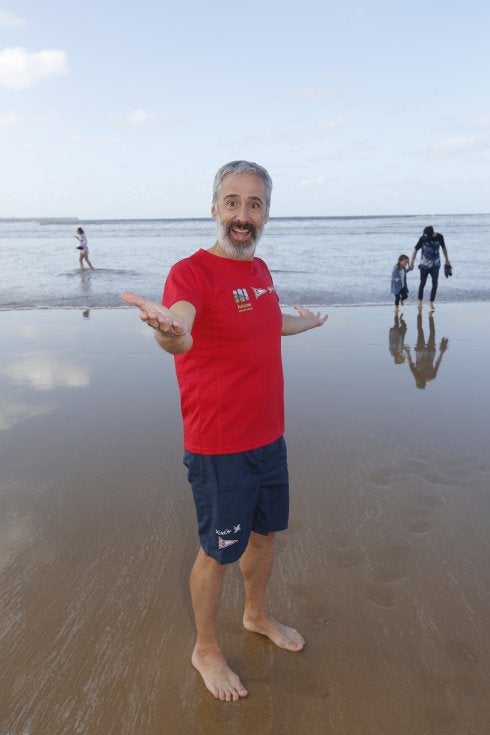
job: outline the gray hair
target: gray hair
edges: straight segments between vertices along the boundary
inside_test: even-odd
[[[263,167],[256,163],[243,160],[239,160],[230,162],[222,166],[215,175],[213,186],[213,204],[216,204],[220,194],[223,180],[228,174],[241,174],[245,173],[254,175],[258,177],[263,181],[265,188],[265,200],[266,213],[268,216],[270,205],[272,186],[272,180],[267,170]]]

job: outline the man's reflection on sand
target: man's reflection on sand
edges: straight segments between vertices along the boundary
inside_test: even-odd
[[[448,346],[448,339],[444,337],[441,340],[439,346],[439,355],[436,357],[437,350],[436,345],[436,336],[434,319],[434,315],[431,311],[428,318],[429,334],[427,343],[425,339],[421,312],[417,317],[417,343],[415,349],[415,361],[413,360],[411,351],[409,346],[404,346],[403,348],[406,354],[408,364],[414,377],[417,388],[424,390],[428,382],[436,378],[443,356]]]
[[[404,352],[405,348],[404,341],[407,330],[407,326],[402,314],[398,318],[398,314],[395,313],[394,324],[389,331],[389,350],[394,359],[395,364],[402,364],[405,360],[405,354]]]

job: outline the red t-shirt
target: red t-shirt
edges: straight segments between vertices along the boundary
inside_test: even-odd
[[[192,332],[193,346],[187,353],[175,356],[176,373],[180,389],[184,431],[184,446],[188,451],[201,454],[223,454],[248,451],[273,442],[284,434],[284,390],[281,353],[282,316],[270,273],[265,263],[259,257],[247,262],[219,257],[202,249],[172,267],[166,280],[162,302],[168,308],[178,301],[188,301],[197,309]]]

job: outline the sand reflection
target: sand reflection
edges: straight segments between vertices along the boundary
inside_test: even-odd
[[[405,344],[408,328],[402,314],[394,316],[394,323],[389,330],[389,350],[396,364],[402,364],[406,362],[415,380],[416,388],[425,389],[428,383],[436,379],[444,355],[450,342],[447,337],[442,337],[438,345],[437,343],[434,313],[430,312],[424,329],[423,314],[418,312],[416,321],[417,339],[413,351],[409,344]]]
[[[62,387],[86,388],[90,382],[90,372],[87,366],[77,363],[64,360],[54,353],[30,353],[16,360],[12,360],[2,367],[0,374],[15,384],[26,384],[37,390],[44,391]]]

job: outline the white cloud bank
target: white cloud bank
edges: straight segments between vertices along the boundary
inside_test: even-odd
[[[21,47],[7,48],[0,52],[0,86],[9,89],[26,89],[43,80],[58,76],[66,75],[68,71],[67,57],[65,51],[55,50],[44,50],[32,53]]]

